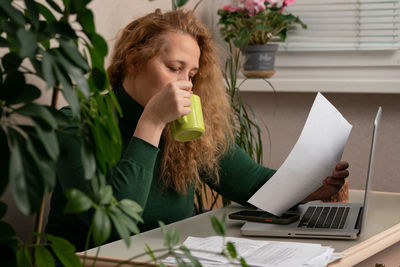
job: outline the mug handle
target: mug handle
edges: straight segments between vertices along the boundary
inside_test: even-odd
[[[177,119],[179,123],[184,124],[188,122],[188,119],[186,115],[181,117],[180,117]]]

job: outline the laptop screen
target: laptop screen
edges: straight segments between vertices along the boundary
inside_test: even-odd
[[[370,151],[368,170],[366,182],[365,193],[364,198],[363,209],[360,220],[362,223],[360,228],[360,232],[365,227],[367,210],[369,198],[369,193],[371,189],[371,183],[373,174],[374,160],[376,141],[378,134],[379,124],[382,114],[382,108],[380,107],[379,106],[374,123],[373,131],[372,140]]]

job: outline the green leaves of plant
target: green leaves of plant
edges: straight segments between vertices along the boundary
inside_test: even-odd
[[[25,24],[25,21],[24,16],[20,11],[13,7],[9,1],[0,1],[0,7],[8,16],[12,18],[21,26]]]
[[[51,247],[54,252],[59,260],[67,267],[73,267],[80,266],[80,262],[78,257],[75,253],[75,247],[68,241],[62,238],[47,234],[43,236],[48,239]]]
[[[12,147],[10,150],[10,159],[9,172],[11,188],[15,202],[20,211],[26,215],[30,215],[34,212],[41,201],[43,194],[43,185],[42,181],[36,178],[38,173],[37,168],[34,167],[34,163],[30,157],[24,156],[29,154],[20,145],[21,141],[17,140],[22,138],[16,133],[13,133],[12,140]]]
[[[66,192],[66,194],[68,201],[64,210],[67,213],[77,213],[85,211],[92,207],[92,200],[85,194],[81,191],[77,189],[71,189]]]
[[[17,35],[18,39],[21,44],[21,48],[20,53],[21,57],[33,57],[35,53],[35,51],[37,47],[37,42],[35,34],[30,31],[25,30],[24,28],[20,28],[19,30],[18,28]]]
[[[180,7],[184,5],[189,1],[187,0],[171,0],[172,2],[172,10],[175,10]]]
[[[41,246],[36,246],[35,249],[35,258],[37,267],[51,267],[55,266],[55,262],[53,257],[49,251],[45,248]]]
[[[210,218],[212,225],[213,228],[216,233],[221,236],[225,236],[226,232],[225,226],[226,214],[225,214],[220,222],[214,215],[209,216],[211,217]]]
[[[10,52],[3,56],[2,60],[2,64],[4,68],[6,71],[15,70],[18,68],[22,61],[22,59],[18,54],[14,52]]]
[[[233,243],[229,241],[230,242],[227,242],[226,246],[229,253],[232,258],[235,259],[238,255],[235,247]]]
[[[92,223],[93,223],[93,241],[96,246],[98,246],[102,244],[108,240],[110,236],[111,232],[111,223],[109,217],[103,209],[100,208],[95,211]]]
[[[16,110],[16,112],[20,114],[25,116],[32,117],[35,119],[39,120],[43,123],[49,127],[54,129],[57,128],[57,123],[54,117],[48,109],[48,107],[47,107],[33,103],[29,103],[24,106]]]
[[[164,245],[170,250],[179,243],[179,237],[178,233],[175,228],[172,228],[170,231],[163,222],[160,221],[158,222],[162,232],[164,235]]]
[[[138,222],[142,222],[143,224],[143,220],[139,215],[139,213],[142,212],[142,209],[139,204],[129,199],[124,199],[120,201],[120,208],[127,214]]]

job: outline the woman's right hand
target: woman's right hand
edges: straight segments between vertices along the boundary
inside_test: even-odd
[[[191,90],[193,85],[190,81],[184,80],[180,80],[169,83],[165,88],[161,90],[157,93],[150,99],[146,105],[144,110],[143,115],[154,121],[164,125],[184,115],[187,115],[190,111],[191,100],[190,99],[192,92]]]
[[[178,80],[170,83],[164,88],[155,94],[146,104],[143,112],[140,118],[133,136],[135,136],[142,139],[156,146],[158,146],[161,136],[166,124],[184,115],[189,114],[191,102],[190,97],[192,93],[192,82],[185,80]]]

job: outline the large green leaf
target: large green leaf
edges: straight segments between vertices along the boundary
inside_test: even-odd
[[[100,92],[104,90],[106,86],[107,82],[107,77],[104,71],[103,70],[96,67],[93,67],[89,79],[91,84],[92,83],[94,87],[94,89],[92,86],[92,90],[93,88],[95,92]]]
[[[225,227],[224,223],[221,223],[215,216],[211,215],[210,218],[212,225],[213,228],[216,233],[221,236],[225,236],[226,230],[225,232]]]
[[[38,29],[39,25],[39,10],[37,4],[34,0],[24,0],[26,7],[27,16],[28,16],[32,24],[35,28],[36,29]]]
[[[10,18],[17,23],[22,26],[26,23],[25,22],[24,15],[18,10],[12,6],[10,1],[6,1],[2,0],[4,1],[0,1],[0,7],[8,16]]]
[[[71,26],[71,25],[66,22],[60,21],[55,21],[49,25],[49,30],[53,32],[55,32],[65,37],[69,38],[74,39],[74,40],[78,38],[75,31],[74,30]]]
[[[37,135],[38,139],[40,140],[44,147],[46,151],[48,156],[53,160],[55,161],[58,157],[60,152],[59,150],[59,146],[57,137],[55,131],[52,129],[48,129],[40,127],[39,123],[34,125]]]
[[[230,255],[233,259],[237,258],[238,255],[235,247],[233,243],[229,241],[230,242],[227,242],[226,246],[228,251]]]
[[[55,1],[51,0],[46,0],[46,1],[50,6],[53,9],[57,12],[59,13],[63,13],[62,9],[60,7]]]
[[[57,128],[57,123],[54,117],[50,111],[49,112],[48,107],[34,103],[29,103],[16,110],[17,113],[26,116],[41,120],[44,124],[53,129]]]
[[[69,213],[76,213],[85,211],[92,207],[93,203],[91,199],[84,193],[81,191],[77,189],[71,189],[67,190],[66,195],[68,199],[68,201],[65,207],[64,212]]]
[[[41,96],[41,91],[36,86],[29,84],[25,84],[24,86],[18,95],[17,95],[11,100],[7,101],[8,104],[11,105],[19,103],[24,103],[31,102]]]
[[[41,181],[38,177],[37,169],[35,169],[35,164],[30,157],[25,157],[29,154],[23,149],[25,145],[21,138],[17,138],[18,133],[13,133],[12,143],[10,159],[9,171],[11,190],[15,203],[21,212],[26,215],[32,214],[40,204],[43,196],[43,186]]]
[[[105,205],[106,205],[110,204],[113,198],[112,186],[110,185],[106,185],[101,188],[99,194],[100,200],[100,204]]]
[[[17,32],[17,36],[19,41],[21,45],[21,48],[20,53],[21,57],[34,57],[37,46],[37,40],[35,34],[31,31],[25,30],[24,28],[20,28]]]
[[[133,221],[131,218],[126,215],[120,210],[119,209],[117,213],[116,211],[116,214],[119,220],[128,228],[130,232],[137,234],[141,233],[140,232],[138,227],[137,226],[137,222]]]
[[[78,256],[75,253],[76,250],[74,246],[67,240],[63,238],[58,237],[51,235],[45,234],[45,238],[50,241],[50,245],[52,249],[58,258],[65,267],[72,267],[81,266]]]
[[[44,78],[47,83],[47,88],[53,88],[56,83],[56,79],[54,74],[53,67],[54,62],[52,57],[49,53],[45,51],[43,54],[42,65],[42,71]]]
[[[62,39],[58,39],[59,43],[60,43],[60,47],[64,54],[68,56],[69,59],[77,66],[81,68],[85,72],[89,71],[89,66],[87,61],[86,60],[79,51],[77,46],[71,41],[67,41]]]
[[[126,225],[122,222],[120,217],[118,215],[117,217],[118,211],[118,209],[114,207],[114,211],[113,213],[113,209],[111,213],[110,212],[110,217],[113,223],[113,224],[117,231],[119,235],[124,241],[127,247],[131,246],[130,245],[130,241],[129,230]]]
[[[85,33],[89,35],[93,33],[95,33],[95,28],[94,19],[92,11],[87,9],[84,9],[79,12],[78,13],[77,17],[77,21],[81,24],[83,29]]]
[[[4,99],[7,103],[14,103],[15,101],[23,90],[25,86],[25,78],[21,72],[14,70],[8,73],[4,82],[2,90],[0,90],[0,99]]]
[[[20,65],[22,61],[22,59],[18,54],[14,52],[9,52],[11,53],[8,53],[2,57],[2,64],[6,72],[10,70],[14,70],[18,68]]]
[[[108,240],[111,234],[111,224],[110,220],[108,216],[104,210],[100,208],[97,208],[95,212],[93,219],[93,241],[96,246],[98,246],[102,244]]]
[[[142,209],[139,204],[129,199],[124,199],[120,201],[119,206],[123,211],[138,222],[142,222],[143,224],[143,220],[139,214],[142,210]]]
[[[91,147],[90,143],[84,141],[81,145],[81,154],[82,166],[84,171],[84,175],[85,179],[91,179],[95,175],[96,167],[96,160],[94,152],[92,148]]]
[[[55,57],[54,59],[58,62],[58,66],[62,68],[64,71],[64,73],[68,73],[74,80],[75,81],[76,85],[81,91],[86,98],[89,96],[89,87],[86,79],[81,69],[77,67],[71,63],[58,51],[54,51]]]
[[[183,246],[180,246],[179,249],[184,252],[185,255],[195,267],[200,267],[202,266],[198,259],[192,255],[190,251],[187,247]]]
[[[98,34],[94,33],[90,36],[92,42],[93,48],[96,52],[96,56],[103,58],[107,55],[108,49],[107,43],[106,42],[103,37]]]
[[[42,16],[43,14],[43,16],[49,24],[50,24],[56,21],[56,19],[52,12],[45,6],[44,5],[40,3],[36,3],[38,6],[39,11]]]
[[[26,247],[23,247],[19,248],[16,254],[18,266],[29,267],[33,266],[32,263],[30,256],[29,251]]]
[[[55,266],[55,262],[53,257],[51,253],[45,248],[41,246],[36,246],[35,249],[35,256],[36,266],[39,267],[51,267]]]
[[[33,132],[35,131],[33,130],[28,131],[27,126],[23,129],[29,134],[31,138],[27,140],[27,150],[30,154],[36,165],[40,173],[46,187],[46,193],[50,192],[54,188],[56,180],[56,161],[50,159],[45,151],[43,144],[37,137],[36,133],[30,133],[30,131]]]
[[[67,78],[67,74],[63,73],[57,66],[54,66],[54,70],[57,78],[60,82],[62,86],[62,92],[69,105],[71,109],[73,116],[78,117],[80,112],[80,106],[78,97],[75,91],[72,87],[68,77]]]
[[[10,179],[11,189],[17,205],[21,211],[25,214],[30,214],[30,209],[29,198],[26,193],[28,186],[26,182],[24,171],[24,166],[22,162],[22,157],[18,142],[15,138],[11,149],[10,166],[9,168],[10,172]]]

